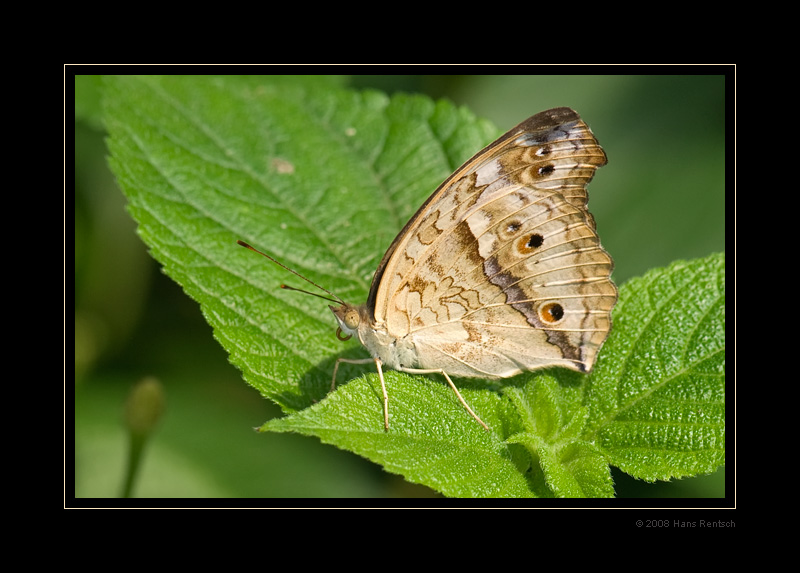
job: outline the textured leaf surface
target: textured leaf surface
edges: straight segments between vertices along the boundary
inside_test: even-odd
[[[653,269],[643,277],[629,280],[621,290],[614,316],[616,334],[609,338],[603,350],[604,359],[595,369],[586,395],[591,419],[586,435],[608,455],[612,464],[635,476],[649,481],[711,472],[724,463],[725,451],[725,258],[722,253],[702,259],[676,262],[664,269]]]

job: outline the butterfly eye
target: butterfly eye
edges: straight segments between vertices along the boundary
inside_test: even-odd
[[[357,330],[360,322],[359,314],[356,310],[352,309],[345,314],[344,319],[344,324],[348,329],[353,330]]]
[[[540,319],[544,322],[550,324],[554,324],[560,321],[564,316],[564,309],[559,303],[548,303],[539,308],[539,313]]]

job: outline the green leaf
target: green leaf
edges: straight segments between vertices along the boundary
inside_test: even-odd
[[[105,80],[104,107],[113,170],[125,194],[143,240],[164,269],[199,305],[216,336],[248,383],[283,409],[287,416],[267,422],[261,430],[307,434],[377,462],[387,470],[451,496],[612,496],[609,462],[642,479],[661,479],[713,470],[724,461],[724,299],[709,307],[710,285],[723,286],[724,263],[686,262],[622,286],[611,336],[591,377],[556,369],[499,382],[455,380],[466,400],[493,431],[487,432],[471,418],[440,376],[412,376],[385,370],[391,429],[384,432],[381,388],[373,368],[345,364],[339,371],[336,391],[329,391],[336,358],[365,358],[368,353],[354,341],[343,344],[334,337],[336,323],[324,301],[278,288],[282,283],[316,290],[280,267],[235,244],[241,238],[349,302],[364,302],[377,263],[398,231],[438,184],[465,160],[499,134],[495,128],[463,109],[422,97],[346,91],[320,79],[125,77]],[[714,446],[700,435],[706,430],[718,440]]]
[[[324,442],[359,454],[381,465],[388,471],[400,474],[410,481],[427,485],[448,496],[461,497],[522,497],[532,495],[524,473],[517,468],[513,453],[502,440],[499,432],[487,432],[468,415],[447,385],[441,382],[388,371],[386,377],[390,398],[391,428],[388,433],[383,429],[381,388],[376,376],[362,377],[349,382],[318,404],[285,418],[271,420],[262,426],[261,431],[291,431],[318,437]],[[499,395],[491,392],[463,389],[463,396],[487,423],[494,428],[502,428],[503,422],[498,412],[503,408]]]
[[[521,444],[528,450],[534,462],[531,474],[547,487],[539,495],[554,495],[558,497],[613,497],[613,485],[605,456],[590,442],[583,439],[583,433],[587,420],[588,410],[581,403],[582,392],[570,392],[568,374],[559,382],[554,376],[546,373],[535,375],[524,388],[508,388],[505,392],[522,418],[524,430],[507,438],[507,442]]]
[[[664,269],[653,269],[642,277],[630,280],[620,290],[620,298],[614,312],[614,329],[591,376],[586,395],[590,418],[585,436],[600,447],[612,464],[636,477],[650,481],[710,473],[725,463],[725,254],[715,254],[703,259],[676,262]]]

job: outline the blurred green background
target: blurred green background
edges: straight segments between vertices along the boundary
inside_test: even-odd
[[[166,412],[145,453],[144,466],[133,494],[140,497],[425,497],[437,495],[426,488],[409,483],[356,456],[301,436],[256,433],[253,429],[281,412],[246,384],[214,338],[197,305],[159,269],[136,234],[134,222],[125,210],[125,200],[108,169],[100,109],[100,79],[94,75],[76,77],[75,154],[75,497],[117,497],[122,483],[129,443],[122,425],[123,403],[132,386],[147,375],[160,379],[166,393]],[[506,129],[544,109],[567,105],[577,110],[591,127],[608,154],[609,164],[598,172],[590,187],[590,204],[603,244],[615,259],[614,280],[620,284],[655,267],[724,250],[725,184],[725,76],[717,75],[397,76],[342,76],[342,86],[427,94],[434,98],[447,98]],[[613,470],[619,497],[722,497],[724,493],[724,468],[713,475],[649,485]]]

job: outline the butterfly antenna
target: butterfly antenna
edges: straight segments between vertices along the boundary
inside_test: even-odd
[[[328,294],[334,298],[329,298],[316,293],[314,293],[286,285],[282,284],[281,288],[288,290],[292,290],[319,297],[320,298],[341,304],[346,304],[345,302],[333,293],[300,274],[296,271],[288,267],[267,254],[256,249],[244,241],[237,240],[238,244],[267,258],[274,263]]]

